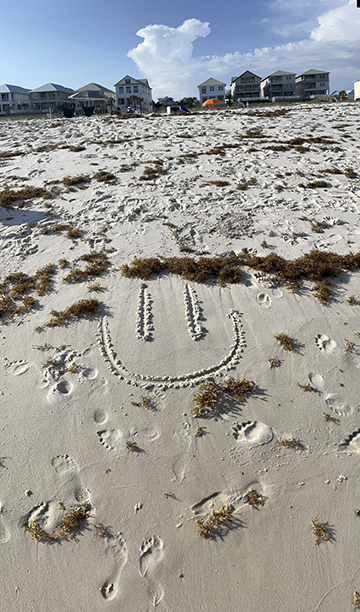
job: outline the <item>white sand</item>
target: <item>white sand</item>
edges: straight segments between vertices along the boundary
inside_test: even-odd
[[[32,275],[41,267],[65,258],[70,261],[93,250],[110,249],[111,268],[100,277],[68,285],[62,281],[69,269],[57,269],[50,294],[36,297],[36,309],[15,317],[0,329],[2,360],[0,368],[0,494],[1,610],[8,612],[146,612],[156,608],[161,612],[343,612],[353,610],[354,591],[360,591],[359,543],[360,519],[354,511],[360,508],[359,477],[360,430],[359,399],[360,338],[359,304],[348,305],[349,295],[360,297],[360,272],[344,273],[335,282],[333,297],[325,307],[315,299],[308,281],[298,293],[290,292],[248,267],[240,283],[222,288],[212,283],[191,283],[167,274],[145,281],[121,276],[121,266],[139,257],[182,255],[180,245],[213,255],[248,252],[294,259],[316,248],[343,254],[360,251],[360,178],[346,178],[345,169],[359,170],[359,106],[346,104],[293,107],[283,116],[267,116],[265,110],[205,113],[200,115],[127,120],[93,118],[0,122],[0,152],[22,151],[23,155],[0,159],[0,191],[28,186],[51,188],[49,181],[58,180],[59,194],[50,200],[34,199],[28,207],[0,208],[0,279],[15,271]],[[211,418],[193,418],[194,395],[206,375],[220,383],[228,376],[253,380],[257,389],[241,405],[225,399]],[[59,501],[67,507],[86,501],[92,504],[91,516],[75,534],[59,543],[36,542],[24,527],[37,516],[44,531],[50,533],[63,514]],[[51,309],[62,310],[82,298],[99,298],[103,311],[97,316],[35,333],[34,327],[46,325]],[[207,539],[199,537],[196,519],[207,519],[227,503],[234,508],[234,522]],[[66,190],[62,178],[112,171],[118,180],[112,185],[92,179],[83,189]],[[295,138],[312,138],[328,136],[331,142],[311,143],[309,151],[267,149]],[[83,239],[72,241],[65,234],[41,234],[40,229],[56,223],[70,223],[84,231]],[[311,523],[315,518],[327,524],[333,539],[316,545]],[[139,177],[160,158],[166,173],[153,180],[140,182]],[[283,351],[273,337],[283,331],[296,341],[295,351]],[[265,504],[256,510],[244,501],[252,488],[264,496]],[[301,439],[302,449],[279,447],[280,437]],[[208,153],[215,147],[239,142],[239,147],[225,149],[223,156]],[[329,187],[312,189],[297,186],[324,179]],[[322,234],[311,230],[310,221],[328,222]],[[87,293],[88,287],[99,280],[102,293]],[[179,158],[190,151],[200,154],[179,164]],[[246,190],[235,190],[237,183],[253,180]],[[97,523],[107,528],[106,538],[97,534]],[[266,137],[238,139],[251,131]],[[144,395],[150,399],[150,407],[137,406]],[[198,425],[205,428],[206,436],[194,437]],[[279,358],[279,367],[269,368],[269,358]],[[309,384],[315,389],[306,393],[296,383]],[[215,180],[228,181],[228,187],[209,184]],[[126,449],[126,440],[136,444],[136,452]],[[44,145],[56,145],[53,150],[35,152]],[[78,152],[60,146],[84,146]],[[320,173],[338,167],[341,174]],[[346,341],[354,344],[352,353],[345,350]],[[33,348],[48,343],[49,350]],[[76,372],[64,371],[76,363]],[[44,367],[49,356],[56,362]]]

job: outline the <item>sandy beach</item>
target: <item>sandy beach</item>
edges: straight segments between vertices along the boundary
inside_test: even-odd
[[[354,611],[360,587],[360,412],[359,390],[360,348],[360,235],[359,114],[357,104],[341,103],[204,112],[182,116],[110,117],[0,121],[0,342],[0,491],[1,611],[12,612],[340,612]]]

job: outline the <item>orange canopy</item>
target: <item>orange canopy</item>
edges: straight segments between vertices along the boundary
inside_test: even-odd
[[[206,101],[201,105],[204,106],[210,106],[214,105],[223,104],[223,101],[221,101],[217,99],[210,99]]]

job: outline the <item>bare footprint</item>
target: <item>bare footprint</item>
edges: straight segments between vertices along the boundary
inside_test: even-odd
[[[114,451],[119,449],[122,443],[124,437],[121,431],[116,429],[106,430],[98,431],[97,434],[100,439],[100,443],[108,450]]]
[[[323,377],[319,374],[315,373],[309,373],[309,380],[312,386],[319,391],[323,391],[324,387],[324,381]]]
[[[118,582],[123,568],[127,561],[128,553],[126,543],[121,534],[120,533],[114,537],[110,536],[107,540],[108,543],[107,552],[113,555],[115,563],[115,568],[112,575],[103,585],[100,590],[104,599],[111,600],[116,596],[118,589]]]
[[[258,293],[256,300],[259,305],[265,308],[270,308],[272,304],[271,299],[267,294],[261,293],[259,295]]]
[[[52,464],[56,472],[62,477],[67,479],[69,486],[72,490],[76,501],[80,503],[86,500],[89,500],[89,490],[82,485],[79,476],[79,468],[75,460],[68,455],[60,455],[52,459]]]
[[[94,416],[94,421],[99,424],[102,424],[106,422],[108,418],[108,416],[105,410],[101,408],[99,408],[95,411]]]
[[[315,338],[315,343],[319,350],[327,354],[329,354],[333,352],[337,345],[337,343],[333,340],[325,335],[321,334],[318,334]]]
[[[273,430],[269,425],[255,421],[248,421],[233,426],[233,435],[237,442],[245,442],[251,447],[263,445],[269,443],[273,438]]]
[[[151,571],[163,557],[163,542],[159,537],[155,536],[151,536],[141,544],[140,553],[141,553],[139,563],[140,567],[139,571],[141,576],[144,577],[146,576],[149,570]]]
[[[5,363],[5,366],[7,370],[7,372],[15,376],[18,376],[23,374],[27,372],[29,368],[28,362],[24,360],[20,360],[18,361]]]
[[[10,532],[7,526],[4,521],[2,504],[0,502],[0,544],[5,543],[9,540],[10,536]]]

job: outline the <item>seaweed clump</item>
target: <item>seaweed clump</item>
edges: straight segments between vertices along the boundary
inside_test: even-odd
[[[72,269],[63,280],[66,283],[84,282],[91,276],[100,276],[110,266],[110,261],[105,251],[95,251],[83,255],[76,259],[74,263],[81,261],[86,263],[85,269],[77,268]]]
[[[210,518],[205,522],[201,519],[196,521],[196,524],[199,529],[198,533],[201,537],[205,538],[209,537],[213,537],[213,532],[214,528],[220,528],[233,520],[232,513],[233,515],[234,509],[229,504],[225,504],[218,513],[214,510]]]
[[[29,521],[26,526],[26,531],[35,539],[40,542],[47,543],[59,542],[80,528],[82,524],[89,516],[92,509],[90,502],[86,500],[77,506],[66,508],[60,501],[60,507],[65,511],[63,516],[55,526],[51,533],[48,533],[42,528],[39,517]]]
[[[97,314],[100,310],[100,301],[94,298],[92,299],[83,299],[78,301],[62,311],[51,310],[50,313],[52,317],[46,325],[48,327],[54,327],[65,323],[73,319],[79,319],[90,315]]]

